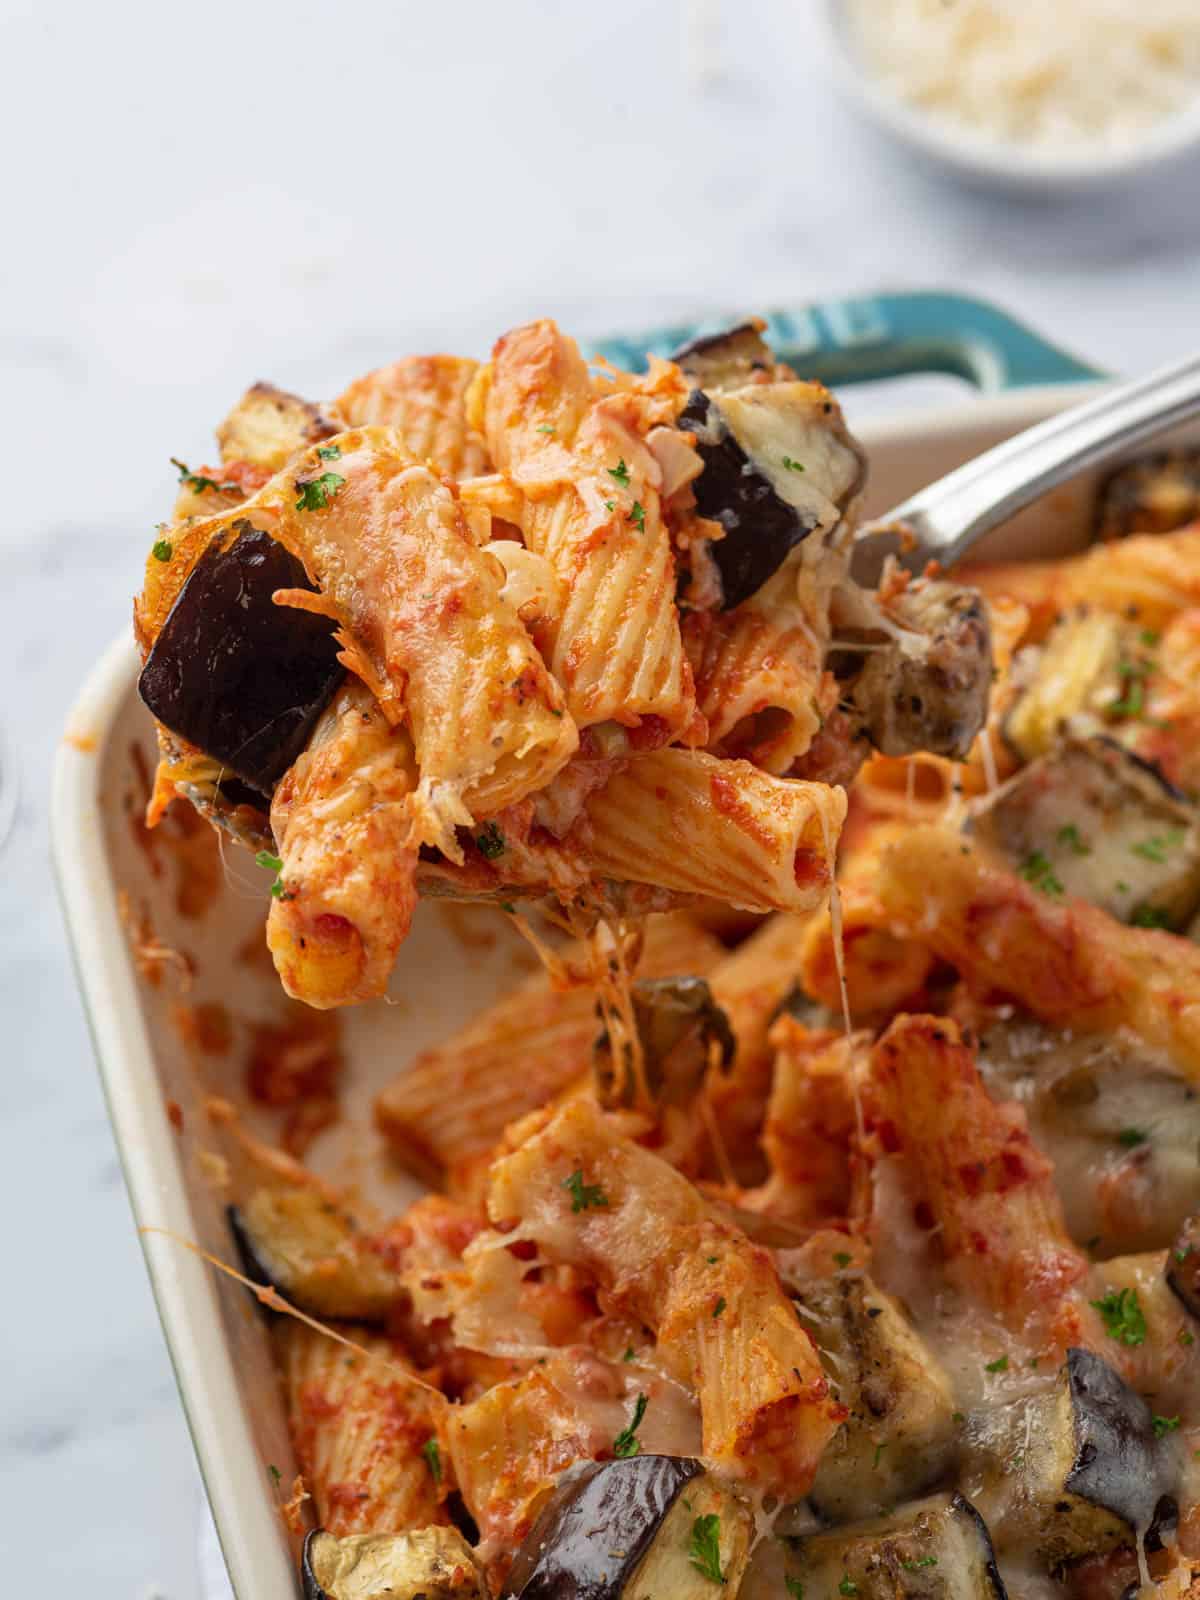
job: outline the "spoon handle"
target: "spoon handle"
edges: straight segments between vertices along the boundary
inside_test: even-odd
[[[1009,439],[916,493],[883,517],[863,527],[860,538],[893,530],[903,523],[916,538],[918,548],[905,556],[905,565],[917,570],[933,557],[946,567],[959,559],[981,537],[1058,484],[1200,413],[1200,355],[1135,381],[1108,388],[1088,402],[1058,414]]]

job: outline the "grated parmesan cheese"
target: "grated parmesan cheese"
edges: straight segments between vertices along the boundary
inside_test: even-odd
[[[1196,0],[845,0],[851,36],[864,63],[885,88],[910,105],[941,120],[1001,140],[1065,152],[1085,146],[1116,149],[1134,144],[1151,127],[1200,97],[1200,3]]]

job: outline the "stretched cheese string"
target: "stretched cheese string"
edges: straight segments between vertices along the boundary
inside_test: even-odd
[[[449,1402],[444,1394],[399,1363],[376,1354],[290,1304],[273,1287],[258,1284],[201,1247],[169,1229],[153,1225],[141,1225],[137,1231],[141,1234],[159,1234],[198,1256],[214,1268],[248,1288],[262,1305],[273,1311],[293,1317],[319,1333],[365,1357],[368,1362],[381,1364],[409,1383],[424,1390],[447,1406]]]

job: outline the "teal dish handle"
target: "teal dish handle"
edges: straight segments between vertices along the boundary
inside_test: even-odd
[[[925,373],[945,373],[964,379],[988,393],[1022,386],[1096,381],[1106,374],[1065,352],[995,306],[970,297],[936,292],[913,292],[818,303],[793,311],[778,310],[766,314],[766,339],[779,358],[795,368],[803,378],[838,385]],[[588,352],[628,369],[641,368],[649,355],[668,357],[680,345],[744,319],[735,316],[674,325],[627,337],[615,337],[591,343]]]

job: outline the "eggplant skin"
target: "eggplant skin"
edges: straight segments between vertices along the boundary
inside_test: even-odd
[[[816,515],[801,512],[784,500],[734,437],[716,402],[701,390],[693,390],[678,420],[678,428],[693,432],[704,469],[693,485],[698,514],[721,525],[726,535],[708,547],[722,579],[723,609],[732,609],[758,590],[779,568],[792,549],[820,526]]]
[[[751,382],[770,380],[776,369],[774,356],[762,337],[764,323],[759,319],[751,319],[712,335],[699,337],[677,348],[670,357],[699,388],[712,392],[739,387]]]
[[[1168,1287],[1192,1317],[1200,1321],[1200,1216],[1192,1215],[1182,1224],[1168,1252],[1165,1277]]]
[[[642,1049],[644,1082],[655,1104],[688,1104],[699,1090],[709,1069],[711,1044],[718,1045],[720,1069],[728,1072],[736,1052],[736,1041],[726,1012],[716,1003],[706,979],[690,976],[636,980],[631,995],[633,1021]],[[610,1028],[606,1024],[593,1048],[593,1071],[598,1096],[605,1107],[634,1104],[636,1086],[633,1071],[613,1057],[627,1054],[614,1046]]]
[[[686,1484],[704,1472],[701,1463],[690,1458],[642,1454],[603,1463],[591,1463],[565,1476],[518,1551],[499,1600],[617,1600],[650,1548],[659,1529]]]
[[[232,543],[210,545],[192,569],[156,639],[139,678],[139,695],[161,724],[225,766],[250,787],[266,797],[303,750],[313,726],[343,677],[332,620],[273,602],[277,589],[313,589],[300,562],[267,534],[239,520]]]
[[[477,1559],[457,1529],[440,1525],[398,1534],[337,1536],[320,1529],[308,1533],[303,1544],[300,1569],[305,1600],[488,1600],[488,1593]]]

